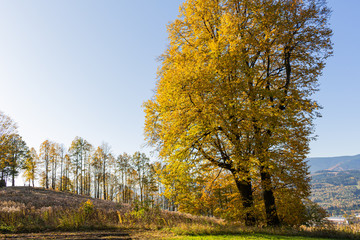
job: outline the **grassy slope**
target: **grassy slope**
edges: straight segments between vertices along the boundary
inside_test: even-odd
[[[105,209],[112,209],[117,210],[121,209],[125,210],[129,210],[131,206],[124,204],[118,204],[110,201],[106,201],[85,196],[83,196],[71,193],[48,190],[42,188],[22,187],[7,187],[5,188],[0,188],[0,203],[2,207],[8,206],[9,207],[13,206],[26,207],[30,208],[33,207],[37,209],[39,208],[54,207],[75,208],[79,208],[81,205],[83,203],[90,199],[93,203],[96,208]]]
[[[304,233],[281,231],[270,229],[266,230],[246,229],[235,226],[230,226],[217,219],[198,217],[187,214],[150,209],[145,211],[142,209],[135,211],[130,205],[120,204],[109,201],[100,200],[74,194],[47,190],[41,188],[19,187],[9,187],[0,189],[0,238],[5,237],[1,233],[37,232],[50,231],[90,231],[90,233],[97,229],[102,229],[107,231],[112,230],[119,232],[129,232],[130,236],[136,239],[257,239],[261,240],[266,239],[311,239],[315,240],[320,238],[298,237],[294,235],[304,235]],[[82,206],[89,198],[94,204],[94,212],[90,214],[86,214]],[[326,236],[335,237],[334,235],[323,235],[315,234],[315,236]],[[39,235],[37,239],[42,239]],[[314,236],[311,232],[310,236]],[[21,237],[26,237],[26,234]]]
[[[130,205],[117,203],[69,193],[47,190],[41,188],[21,187],[9,187],[0,189],[0,233],[36,232],[47,231],[72,231],[83,230],[87,231],[97,229],[128,229],[132,228],[143,229],[156,229],[171,228],[180,224],[198,224],[204,226],[217,226],[221,223],[219,219],[193,216],[192,215],[175,212],[163,211],[156,208],[134,208]],[[83,204],[89,200],[91,202],[90,206]]]

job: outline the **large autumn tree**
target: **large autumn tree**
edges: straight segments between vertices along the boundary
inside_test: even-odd
[[[11,158],[10,154],[12,146],[12,142],[13,136],[17,135],[17,126],[15,122],[8,116],[4,113],[0,111],[0,170],[1,174],[0,179],[0,187],[6,186],[6,181],[5,181],[8,175],[12,175],[9,172],[10,168],[9,167],[9,159]]]
[[[19,171],[22,167],[26,159],[30,157],[29,153],[30,153],[25,141],[22,138],[19,134],[11,134],[8,142],[7,153],[7,157],[6,161],[8,166],[9,174],[11,176],[12,180],[12,186],[15,186],[15,178],[19,173]]]
[[[309,195],[308,170],[305,159],[313,131],[313,119],[317,116],[318,104],[311,97],[317,91],[318,79],[325,65],[325,59],[331,55],[331,46],[330,37],[332,33],[328,26],[329,10],[323,0],[188,0],[181,6],[179,18],[168,26],[170,45],[162,56],[154,98],[144,103],[146,115],[145,126],[146,137],[150,144],[157,146],[163,159],[172,164],[187,160],[199,165],[208,163],[227,170],[231,173],[241,197],[241,208],[244,214],[243,218],[246,225],[254,225],[256,220],[253,210],[255,190],[261,189],[267,225],[280,225],[279,213],[284,212],[280,201],[275,201],[284,197],[302,199]]]

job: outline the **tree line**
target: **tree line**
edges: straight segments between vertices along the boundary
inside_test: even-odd
[[[15,187],[15,177],[22,172],[27,185],[35,187],[35,181],[43,188],[71,192],[96,198],[114,201],[124,203],[132,203],[136,201],[153,205],[155,204],[167,207],[166,199],[159,194],[160,188],[156,173],[156,163],[151,163],[149,158],[144,153],[136,152],[133,154],[123,153],[118,156],[114,155],[109,144],[104,143],[100,146],[95,147],[86,140],[80,137],[75,137],[68,149],[62,144],[47,140],[41,143],[38,151],[33,148],[30,149],[22,138],[17,132],[17,127],[14,121],[4,113],[0,112],[0,128],[1,134],[0,157],[0,167],[2,186],[4,186],[7,179],[11,179],[11,185]]]
[[[126,203],[131,203],[135,200],[139,200],[140,202],[149,201],[153,202],[158,189],[154,166],[149,159],[144,153],[136,152],[132,155],[125,153],[116,156],[112,153],[110,145],[105,143],[97,147],[92,146],[89,142],[80,137],[75,137],[68,149],[63,145],[47,140],[42,143],[38,155],[34,149],[31,149],[32,156],[31,157],[41,168],[39,178],[40,185],[48,189],[55,189],[61,191],[69,191],[78,194],[90,196],[103,199]],[[25,174],[31,170],[31,168],[26,168]]]

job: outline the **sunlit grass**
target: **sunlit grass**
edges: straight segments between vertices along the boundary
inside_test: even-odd
[[[223,240],[221,239],[228,240],[288,240],[292,239],[297,240],[326,240],[324,239],[331,240],[328,238],[316,238],[312,237],[294,236],[285,236],[275,235],[255,234],[245,234],[243,235],[222,235],[202,236],[185,236],[174,238],[172,239],[180,239],[199,240],[203,240],[201,239],[208,240]]]
[[[50,190],[26,188],[9,188],[0,190],[0,233],[18,233],[52,231],[77,231],[112,230],[148,233],[167,239],[174,237],[180,239],[297,239],[320,239],[324,238],[331,239],[360,239],[360,225],[350,225],[346,226],[326,225],[319,227],[302,227],[298,229],[290,228],[269,228],[247,227],[237,224],[232,224],[216,218],[202,217],[176,212],[171,212],[139,205],[127,205],[117,204],[113,202],[94,199],[73,194],[63,193]]]
[[[220,220],[213,218],[202,217],[186,214],[161,210],[158,208],[150,208],[142,206],[133,206],[95,199],[74,194],[65,193],[41,189],[22,187],[0,189],[0,232],[4,233],[27,232],[52,231],[72,231],[85,230],[108,229],[150,229],[157,230],[165,228],[172,228],[180,224],[214,226],[220,224]]]

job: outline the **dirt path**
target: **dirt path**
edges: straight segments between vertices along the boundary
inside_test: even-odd
[[[139,239],[137,238],[132,238],[129,233],[123,232],[85,232],[69,233],[65,233],[57,232],[55,233],[41,233],[19,234],[4,234],[0,235],[0,239],[10,239],[8,240],[15,239],[13,240],[18,239],[16,240],[23,239],[37,239],[41,240],[46,239],[50,239],[63,240],[67,239],[78,240],[85,240],[83,239],[90,240],[105,239],[118,240],[122,240]]]
[[[51,239],[62,240],[68,239],[77,240],[96,240],[100,239],[121,240],[131,240],[154,239],[167,239],[172,238],[175,236],[168,232],[156,231],[148,230],[130,229],[132,230],[114,231],[101,231],[79,232],[58,232],[36,233],[32,233],[10,234],[0,234],[0,239],[15,240],[19,240],[21,239],[28,240],[32,239],[37,240]]]

